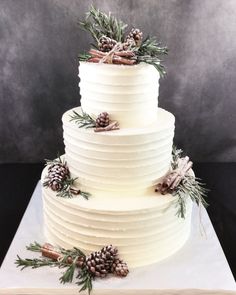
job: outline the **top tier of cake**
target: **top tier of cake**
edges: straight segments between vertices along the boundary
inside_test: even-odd
[[[153,66],[143,63],[131,66],[121,65],[112,65],[97,64],[85,62],[80,62],[79,73],[80,80],[81,106],[84,112],[97,116],[100,113],[105,111],[108,112],[111,120],[115,120],[119,122],[121,128],[132,127],[143,127],[153,123],[156,119],[157,108],[158,104],[159,84],[159,73]]]

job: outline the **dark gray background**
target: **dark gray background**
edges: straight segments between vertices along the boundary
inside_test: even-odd
[[[157,36],[169,47],[170,51],[165,63],[169,75],[161,81],[159,105],[174,113],[176,117],[176,131],[175,142],[189,154],[194,161],[220,161],[225,162],[236,161],[236,100],[236,0],[161,0],[79,1],[51,0],[0,0],[0,162],[38,162],[56,155],[58,151],[63,152],[61,117],[66,110],[79,104],[79,95],[77,71],[78,62],[77,57],[78,53],[87,49],[90,40],[88,34],[82,31],[77,24],[78,18],[83,18],[91,3],[106,11],[110,11],[127,23],[142,29],[144,33]]]

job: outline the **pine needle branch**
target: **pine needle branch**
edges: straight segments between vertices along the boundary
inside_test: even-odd
[[[90,294],[92,290],[92,280],[93,278],[86,268],[82,268],[77,278],[79,279],[77,283],[76,284],[82,287],[81,288],[79,291],[80,292],[86,290],[88,290],[88,294]]]
[[[29,258],[24,259],[20,258],[17,254],[17,260],[15,261],[15,265],[16,263],[17,267],[21,267],[21,270],[26,269],[24,268],[30,267],[33,269],[40,268],[38,267],[48,266],[52,267],[59,266],[60,264],[59,262],[51,260],[52,259],[44,258],[40,259],[36,258],[32,259],[27,259]]]
[[[89,54],[85,53],[81,53],[81,55],[80,53],[78,57],[80,61],[88,61],[92,56]]]
[[[72,282],[73,281],[74,273],[76,269],[76,265],[75,260],[74,261],[67,269],[59,279],[60,282],[64,284],[68,282]]]
[[[41,252],[42,250],[42,245],[41,245],[35,241],[36,242],[32,243],[28,246],[26,246],[26,249],[30,251],[37,252]]]
[[[86,15],[86,19],[84,21],[80,21],[79,23],[82,28],[90,33],[98,45],[99,41],[99,40],[102,36],[106,36],[115,40],[119,42],[123,42],[124,31],[127,25],[125,24],[120,20],[116,19],[115,17],[111,15],[111,13],[107,14],[97,9],[92,5],[91,6],[89,11]]]
[[[73,110],[73,115],[69,116],[71,117],[70,121],[75,121],[76,124],[78,124],[79,128],[84,128],[82,127],[88,128],[92,128],[96,127],[96,120],[93,118],[88,114],[82,110],[82,114],[80,114],[77,112]]]

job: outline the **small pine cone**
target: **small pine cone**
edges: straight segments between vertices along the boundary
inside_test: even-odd
[[[70,176],[69,170],[67,166],[65,164],[59,163],[55,163],[57,164],[53,164],[48,167],[48,177],[51,179],[55,178],[59,178],[62,182],[63,181],[68,177]]]
[[[139,29],[135,28],[133,28],[128,35],[127,34],[126,40],[131,39],[133,39],[135,42],[136,46],[140,46],[140,45],[142,41],[143,34]]]
[[[48,168],[48,174],[45,180],[44,185],[50,188],[54,191],[61,191],[63,187],[63,181],[65,181],[70,175],[68,167],[65,164],[61,163],[57,163],[50,165]]]
[[[63,187],[63,186],[60,180],[53,178],[55,179],[50,179],[46,182],[48,187],[49,187],[54,191],[61,191]]]
[[[108,272],[106,268],[106,262],[104,258],[103,259],[100,251],[96,252],[91,253],[88,257],[87,257],[85,262],[85,266],[92,276],[97,277],[102,277],[102,278],[106,276]]]
[[[129,271],[127,264],[121,260],[117,258],[113,263],[111,268],[111,272],[116,275],[122,277],[126,277],[128,275]]]
[[[116,40],[110,38],[106,36],[102,36],[99,40],[98,46],[100,51],[107,52],[111,50],[117,43]]]
[[[105,127],[109,125],[109,116],[107,112],[103,112],[99,114],[96,120],[96,127]]]
[[[109,262],[109,261],[112,262],[115,260],[118,254],[118,250],[117,248],[112,246],[113,245],[110,245],[103,247],[100,251],[102,254],[105,260]]]
[[[123,50],[127,51],[125,50],[130,50],[131,48],[136,46],[136,43],[134,39],[132,38],[126,38],[125,42],[123,44]]]

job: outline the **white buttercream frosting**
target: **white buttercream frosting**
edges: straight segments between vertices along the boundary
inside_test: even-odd
[[[81,98],[81,106],[86,113],[95,115],[95,116],[104,111],[108,112],[112,120],[117,120],[120,124],[121,127],[143,126],[148,125],[156,120],[156,109],[158,105],[159,83],[159,73],[153,66],[143,63],[131,66],[121,65],[96,64],[87,62],[80,62],[79,71],[80,83],[79,83]]]
[[[187,213],[185,219],[176,217],[176,199],[170,195],[163,196],[158,193],[150,192],[135,198],[134,196],[121,199],[118,197],[102,198],[95,195],[91,196],[89,200],[85,200],[81,196],[71,199],[64,199],[56,196],[56,193],[49,189],[43,188],[44,209],[45,221],[45,231],[47,239],[57,245],[67,248],[78,247],[87,253],[97,250],[108,244],[116,245],[119,249],[121,257],[127,261],[130,267],[141,266],[159,261],[171,255],[181,248],[188,238],[190,233],[191,221],[192,201],[188,198],[186,209]]]
[[[169,171],[171,159],[171,154],[174,132],[174,116],[168,112],[160,108],[156,109],[156,121],[146,127],[140,128],[127,128],[106,132],[94,132],[94,129],[79,128],[77,124],[70,119],[73,114],[73,110],[80,113],[80,107],[66,112],[63,116],[64,141],[65,145],[65,158],[73,176],[78,176],[82,189],[103,197],[107,194],[111,197],[118,194],[120,196],[142,195],[159,182],[161,178]]]

